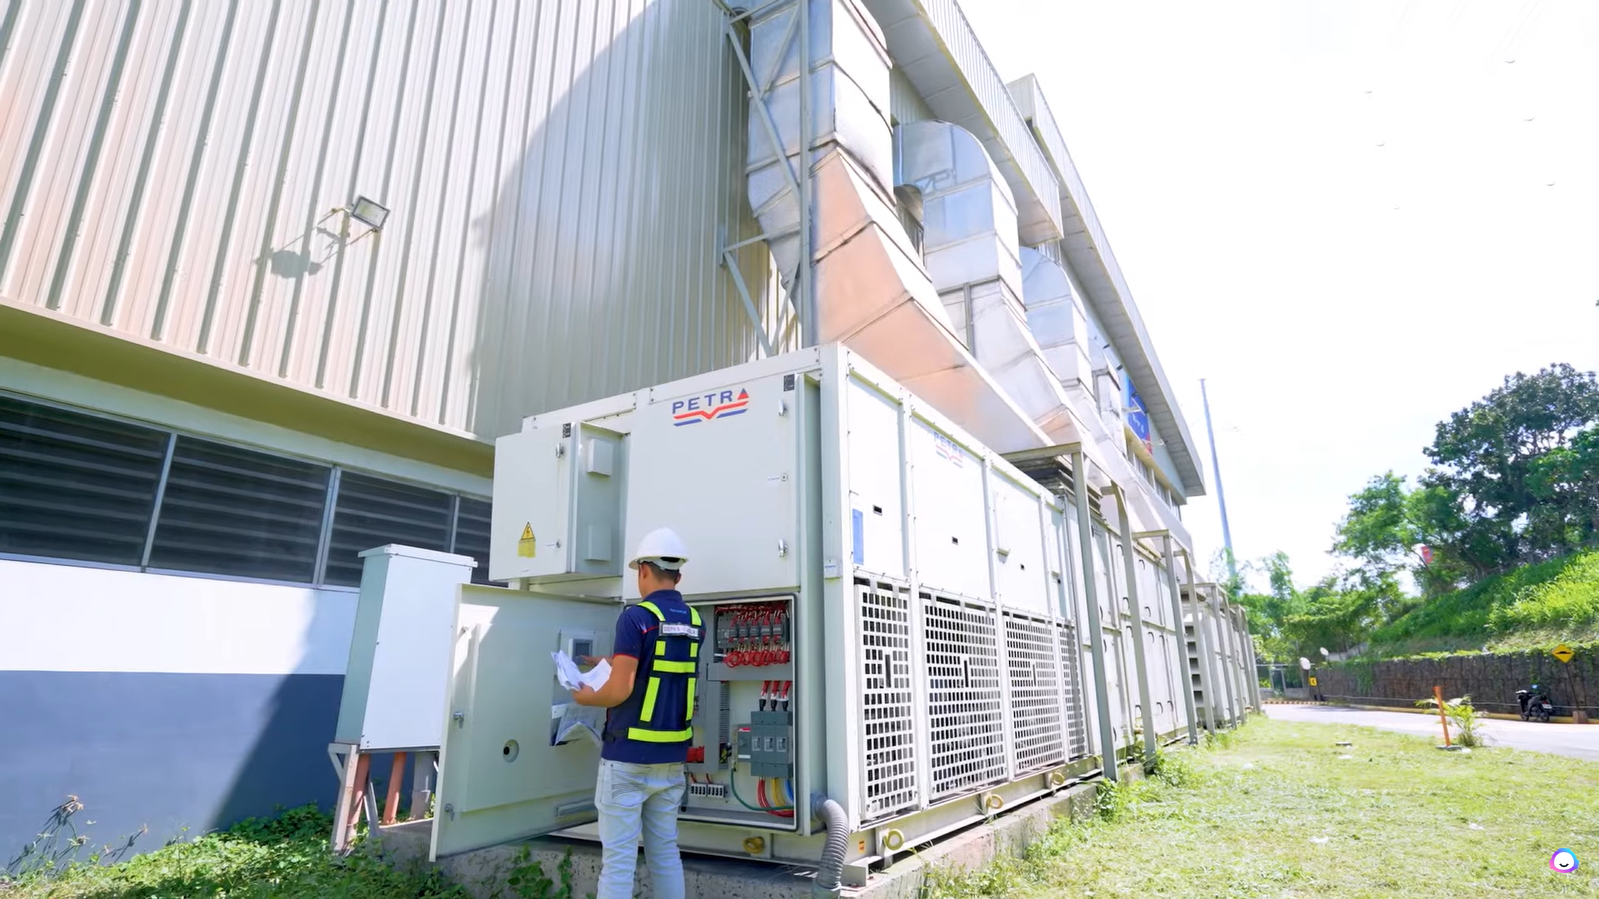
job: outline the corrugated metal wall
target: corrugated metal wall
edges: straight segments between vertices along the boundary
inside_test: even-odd
[[[899,67],[890,70],[890,111],[895,124],[906,124],[914,122],[936,120],[936,116]]]
[[[743,82],[721,35],[722,15],[709,0],[479,0],[445,3],[440,0],[0,0],[0,298],[10,304],[43,308],[179,352],[193,353],[487,438],[514,428],[520,416],[746,360],[757,345],[743,307],[714,253],[720,225],[736,239],[758,233],[745,199]],[[380,234],[335,212],[360,194],[394,210]],[[744,254],[746,279],[771,294],[764,247]]]

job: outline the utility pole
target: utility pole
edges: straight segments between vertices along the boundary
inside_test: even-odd
[[[1202,397],[1216,481],[1216,486],[1222,524],[1227,565],[1230,579],[1235,583],[1238,576],[1231,538],[1218,455],[1205,383],[1205,379],[1201,379]]]

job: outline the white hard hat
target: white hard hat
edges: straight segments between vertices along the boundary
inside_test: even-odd
[[[677,571],[688,560],[686,547],[677,533],[669,528],[659,528],[645,535],[639,543],[635,552],[628,565],[630,569],[637,570],[640,562],[649,562],[664,570]]]

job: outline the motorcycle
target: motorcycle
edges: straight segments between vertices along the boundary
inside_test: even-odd
[[[1538,684],[1533,684],[1530,691],[1525,689],[1516,691],[1522,720],[1537,720],[1546,723],[1550,721],[1553,711],[1553,707],[1550,697]]]

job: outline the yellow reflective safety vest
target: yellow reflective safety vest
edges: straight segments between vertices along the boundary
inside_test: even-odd
[[[685,604],[677,591],[657,591],[644,601],[624,610],[618,622],[614,651],[620,655],[635,655],[639,663],[631,695],[608,713],[602,757],[609,760],[640,764],[684,763],[691,738],[699,653],[704,634],[700,613]]]

